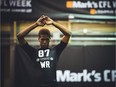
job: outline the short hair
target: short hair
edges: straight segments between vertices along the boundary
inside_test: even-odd
[[[40,38],[40,35],[48,35],[50,39],[51,35],[51,34],[49,30],[45,28],[43,28],[39,31],[38,35]]]

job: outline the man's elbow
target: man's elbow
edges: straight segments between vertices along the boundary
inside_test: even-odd
[[[71,32],[68,32],[67,36],[69,37],[73,34]]]
[[[17,39],[20,38],[20,34],[18,32],[17,37]]]
[[[72,32],[69,32],[70,37],[72,34]]]
[[[21,34],[19,33],[18,32],[17,37],[18,41],[19,39],[23,38]]]

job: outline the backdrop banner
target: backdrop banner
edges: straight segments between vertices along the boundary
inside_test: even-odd
[[[80,46],[68,46],[63,52],[60,57],[57,67],[56,76],[57,79],[56,79],[59,86],[60,87],[115,87],[116,76],[115,61],[115,46],[88,46],[84,47]],[[14,87],[33,87],[32,84],[35,84],[40,82],[41,74],[42,74],[38,67],[36,67],[35,68],[33,63],[29,57],[22,48],[18,45],[16,45],[15,50],[15,56],[14,81]]]
[[[1,0],[1,10],[2,20],[17,20],[36,19],[42,15],[47,15],[55,19],[65,19],[67,20],[68,18],[77,19],[81,19],[98,20],[109,20],[114,21],[115,19],[115,13],[116,1],[114,0],[81,0]]]

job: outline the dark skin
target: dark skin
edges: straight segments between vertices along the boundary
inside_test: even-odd
[[[24,44],[27,43],[27,42],[24,37],[30,32],[34,29],[39,26],[50,25],[52,25],[59,29],[63,34],[63,36],[61,40],[62,42],[67,43],[68,43],[69,39],[71,35],[71,32],[63,26],[61,24],[57,23],[50,18],[46,16],[45,17],[44,15],[40,17],[36,22],[32,24],[28,27],[22,31],[17,34],[17,37],[20,44]],[[40,43],[40,47],[43,48],[48,48],[50,40],[50,37],[46,35],[40,35],[42,36],[38,37],[38,39]]]
[[[48,48],[49,47],[50,37],[47,35],[40,35],[40,37],[38,39],[40,43],[40,47],[43,48]]]

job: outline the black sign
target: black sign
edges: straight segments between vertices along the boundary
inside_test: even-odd
[[[59,87],[98,87],[115,87],[116,76],[115,61],[115,46],[88,46],[84,47],[80,46],[67,46],[60,57],[59,61],[57,65],[56,78],[57,84],[58,82]],[[40,77],[41,79],[41,72],[38,68],[37,70],[36,68],[32,61],[29,57],[19,45],[17,45],[15,49],[15,60],[14,71],[15,71],[13,75],[15,75],[14,78],[14,82],[15,86],[13,87],[29,87],[36,82],[41,82]],[[13,81],[12,79],[11,81]]]
[[[81,19],[104,20],[115,20],[115,13],[116,1],[114,0],[96,0],[98,1],[92,0],[82,0],[84,1],[78,0],[1,0],[1,8],[2,18],[3,20],[7,19],[14,20],[19,20],[24,19],[22,20],[29,19],[36,19],[42,15],[47,15],[55,19]]]

